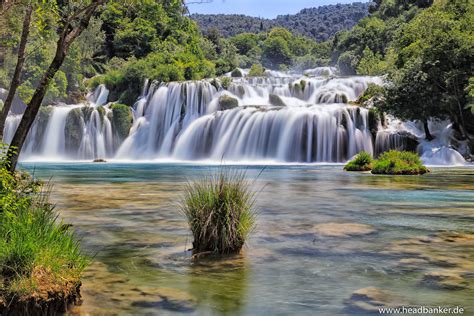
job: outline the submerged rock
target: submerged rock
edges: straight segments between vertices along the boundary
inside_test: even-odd
[[[219,103],[220,110],[227,110],[235,108],[239,106],[239,103],[237,99],[228,95],[224,94],[225,95],[220,96],[218,101]]]
[[[387,291],[374,287],[367,287],[354,291],[350,298],[351,299],[346,300],[346,304],[350,309],[354,309],[360,312],[378,313],[380,307],[395,307],[403,304],[398,303],[401,301],[399,297]]]
[[[454,271],[448,270],[443,270],[439,271],[434,271],[426,273],[423,277],[421,283],[429,287],[437,289],[460,290],[468,288],[468,284],[458,271],[452,270]]]
[[[364,224],[352,223],[324,223],[315,225],[315,229],[317,234],[321,236],[328,237],[345,237],[365,235],[374,233],[376,230],[372,226]]]
[[[93,162],[96,163],[104,163],[107,161],[104,159],[94,159]]]

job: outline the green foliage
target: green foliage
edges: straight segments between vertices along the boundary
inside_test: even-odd
[[[367,88],[362,95],[358,97],[357,103],[360,105],[365,105],[367,101],[371,100],[375,98],[378,99],[382,97],[384,93],[384,87],[381,86],[376,84],[370,83]]]
[[[327,40],[342,29],[350,29],[362,18],[368,14],[369,3],[356,2],[351,4],[347,4],[327,5],[303,9],[299,13],[291,15],[280,15],[274,19],[265,19],[241,15],[217,14],[192,14],[191,18],[197,22],[202,30],[207,30],[215,27],[224,37],[236,37],[242,34],[255,34],[268,31],[275,27],[287,28],[291,33],[311,38],[311,40],[320,42]],[[244,42],[244,36],[241,41]]]
[[[232,171],[221,171],[215,175],[189,183],[186,187],[181,203],[181,209],[187,220],[194,239],[193,244],[193,253],[211,252],[217,254],[239,253],[249,235],[255,227],[254,194],[250,188],[250,184],[245,178],[244,174]]]
[[[430,171],[422,164],[422,163],[418,154],[412,152],[391,150],[392,151],[384,152],[373,164],[372,174],[410,175],[424,174]]]
[[[265,76],[265,68],[260,64],[253,64],[250,69],[249,73],[248,74],[249,77],[261,77]]]
[[[349,171],[369,171],[373,168],[372,167],[373,160],[370,154],[364,151],[362,151],[355,156],[355,158],[350,161],[345,165],[344,170]]]
[[[111,106],[112,114],[112,125],[113,129],[118,136],[122,139],[124,139],[128,136],[133,120],[131,109],[129,106],[122,104],[114,104]]]
[[[73,233],[67,229],[65,225],[57,220],[57,214],[54,210],[54,206],[48,202],[48,193],[44,188],[42,184],[34,180],[27,173],[10,174],[3,165],[0,169],[0,268],[2,290],[0,294],[0,299],[11,299],[15,297],[38,295],[45,288],[49,289],[53,288],[63,290],[72,285],[78,285],[80,276],[89,261],[80,251],[78,242]],[[4,149],[1,158],[4,165],[7,160]]]
[[[221,77],[220,80],[221,85],[225,90],[229,90],[228,89],[232,83],[232,79],[228,77]]]

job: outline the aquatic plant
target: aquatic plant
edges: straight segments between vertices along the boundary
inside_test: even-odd
[[[370,154],[364,151],[358,153],[354,158],[345,165],[344,170],[349,171],[370,171],[372,167],[372,164],[373,160]]]
[[[372,173],[377,174],[410,175],[424,174],[430,171],[429,169],[423,165],[421,160],[418,154],[412,152],[391,150],[383,153],[373,164]]]
[[[77,240],[67,225],[57,220],[58,214],[48,200],[49,195],[43,184],[35,180],[26,173],[9,173],[3,164],[8,161],[2,157],[2,165],[0,172],[0,313],[25,308],[28,302],[34,301],[34,306],[40,306],[55,301],[63,303],[77,297],[81,273],[90,260],[82,254]],[[8,308],[4,303],[9,302]]]
[[[230,254],[239,252],[243,246],[247,238],[255,227],[255,213],[254,209],[255,195],[250,188],[250,183],[245,179],[245,175],[239,172],[222,170],[213,175],[187,184],[180,207],[186,217],[194,239],[193,244],[193,253],[199,253]]]

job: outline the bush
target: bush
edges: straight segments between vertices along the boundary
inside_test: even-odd
[[[12,307],[17,302],[31,299],[49,301],[52,295],[60,297],[62,301],[76,295],[77,289],[80,285],[80,275],[90,260],[80,252],[79,244],[72,232],[68,230],[68,226],[57,220],[58,215],[48,200],[48,194],[41,183],[35,181],[26,173],[11,174],[5,169],[6,159],[2,152],[0,175],[1,179],[0,186],[0,311],[5,311],[6,306],[2,306],[2,302],[10,302]]]
[[[373,160],[370,154],[364,151],[358,153],[354,158],[345,165],[344,170],[349,171],[370,171],[372,167],[372,164]]]
[[[265,76],[265,70],[262,65],[258,64],[253,64],[249,72],[248,76],[251,77],[260,77]]]
[[[392,151],[384,152],[373,164],[372,174],[381,174],[404,175],[411,175],[424,174],[430,171],[422,164],[422,163],[420,158],[418,154],[412,152],[404,151],[402,152],[394,150],[390,150]]]
[[[229,88],[232,83],[232,79],[228,77],[222,77],[220,80],[221,85],[226,91]]]
[[[181,203],[181,209],[185,215],[193,235],[193,253],[211,252],[215,254],[223,254],[238,253],[243,246],[248,236],[255,226],[254,194],[250,189],[250,185],[242,173],[230,171],[221,171],[214,175],[188,184]]]

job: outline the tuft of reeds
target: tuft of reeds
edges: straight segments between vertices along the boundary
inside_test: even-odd
[[[197,254],[207,252],[215,254],[231,254],[240,252],[249,235],[255,227],[256,223],[254,204],[255,204],[255,194],[251,189],[251,185],[243,172],[228,170],[221,170],[214,174],[195,181],[189,182],[186,187],[180,204],[180,208],[186,217],[193,236],[193,252]]]

